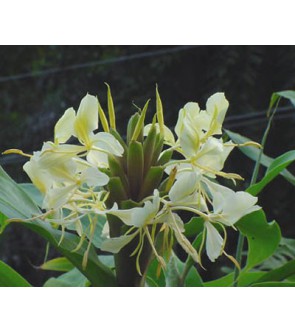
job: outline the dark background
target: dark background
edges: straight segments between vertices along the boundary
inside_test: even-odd
[[[295,46],[0,46],[0,151],[10,148],[17,148],[29,152],[40,149],[43,142],[52,139],[54,124],[67,108],[72,106],[77,110],[81,98],[88,92],[98,96],[102,106],[106,109],[106,89],[104,81],[111,85],[120,132],[124,134],[128,117],[136,110],[132,102],[140,106],[150,97],[154,103],[155,84],[158,83],[164,108],[167,125],[173,127],[176,122],[179,109],[188,101],[197,101],[204,108],[207,98],[216,91],[224,91],[230,104],[224,127],[238,132],[259,142],[266,125],[266,112],[272,92],[277,91],[295,89]],[[35,268],[43,262],[46,244],[41,238],[20,225],[10,225],[0,237],[0,258],[13,267],[35,285],[42,285],[50,274]],[[295,187],[279,177],[264,190],[259,199],[259,204],[263,206],[269,220],[276,219],[280,224],[284,237],[295,237],[294,210]],[[274,121],[265,149],[266,154],[275,157],[295,147],[294,137],[295,111],[287,101],[281,103],[281,107]],[[237,150],[232,153],[226,164],[226,170],[239,173],[247,180],[239,186],[243,188],[249,183],[254,165]],[[22,169],[23,159],[10,156],[0,158],[0,163],[11,176],[19,182],[29,181]],[[204,275],[205,280],[221,275],[221,266],[228,263],[222,258],[214,265],[207,262],[208,271]],[[231,231],[227,251],[233,254],[236,243],[236,234]],[[49,258],[57,255],[51,248]]]

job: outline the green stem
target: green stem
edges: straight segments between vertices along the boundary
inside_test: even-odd
[[[240,266],[241,266],[242,256],[242,252],[244,244],[245,236],[241,233],[239,233],[237,248],[236,255],[236,259]],[[238,286],[238,279],[240,271],[235,265],[234,272],[234,282],[233,286],[236,287]]]
[[[272,122],[281,98],[278,98],[278,99],[274,108],[274,110],[269,118],[268,123],[263,135],[261,142],[261,148],[253,170],[250,186],[256,183],[259,171],[260,165],[260,163],[264,149],[265,144],[269,133]],[[241,268],[242,258],[242,252],[244,244],[245,236],[241,233],[239,233],[237,248],[236,255],[236,259]],[[239,270],[235,265],[234,272],[234,281],[233,286],[236,287],[238,286],[238,280],[240,272],[240,268]]]

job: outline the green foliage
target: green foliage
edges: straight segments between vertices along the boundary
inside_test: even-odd
[[[293,239],[286,238],[282,237],[278,247],[272,256],[271,256],[261,264],[258,266],[259,270],[270,270],[278,268],[285,264],[291,260],[295,260],[295,240]]]
[[[295,260],[293,260],[289,262],[278,268],[272,270],[266,273],[257,280],[255,281],[258,283],[262,282],[275,281],[281,281],[287,279],[287,278],[292,276],[295,275]]]
[[[239,230],[243,235],[247,237],[248,245],[248,253],[246,266],[244,271],[247,271],[262,262],[273,254],[277,248],[279,244],[281,238],[281,234],[280,229],[278,225],[275,221],[268,223],[264,213],[261,209],[243,217],[236,225]]]
[[[44,262],[39,268],[43,270],[56,271],[67,272],[74,268],[73,264],[67,259],[64,257],[60,257]]]
[[[150,287],[165,287],[166,283],[165,276],[162,269],[161,269],[159,264],[157,260],[155,259],[153,259],[150,263],[147,270],[145,277],[145,280],[146,284]]]
[[[1,235],[8,224],[7,219],[8,219],[5,215],[0,212],[0,235]]]
[[[258,160],[259,154],[260,154],[260,150],[255,147],[251,146],[240,146],[239,149],[248,157],[254,161]],[[238,144],[242,144],[250,141],[252,140],[247,137],[243,136],[237,133],[233,132],[229,130],[225,130],[226,133],[234,143]],[[261,165],[262,165],[268,168],[273,162],[275,159],[268,156],[263,153],[262,153],[260,161]],[[283,169],[280,173],[285,179],[294,185],[295,185],[295,176],[288,171],[287,169]]]
[[[266,172],[264,177],[257,183],[250,186],[247,190],[250,194],[255,195],[262,191],[263,188],[269,183],[277,176],[287,167],[295,160],[295,150],[291,151],[289,151],[275,159],[274,160],[269,166]]]
[[[67,272],[56,278],[51,278],[47,280],[43,286],[46,287],[84,287],[89,286],[89,282],[87,279],[78,269],[75,268]]]
[[[9,266],[2,261],[0,261],[0,287],[29,287],[31,286],[28,281],[23,278],[22,276]]]

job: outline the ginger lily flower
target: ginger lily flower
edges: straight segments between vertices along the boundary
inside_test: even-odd
[[[223,249],[227,238],[223,239],[213,224],[218,224],[221,226],[226,238],[226,231],[224,226],[229,226],[234,227],[234,224],[240,220],[244,216],[261,208],[260,206],[256,205],[258,199],[248,193],[240,191],[236,192],[230,189],[207,180],[205,182],[209,189],[212,199],[213,212],[208,213],[208,218],[205,222],[206,234],[206,251],[209,258],[213,263],[224,251]],[[226,254],[230,259],[232,257],[231,257]]]
[[[116,156],[121,156],[124,150],[120,143],[116,140],[114,136],[109,133],[101,132],[94,134],[94,132],[98,127],[98,114],[99,106],[97,98],[88,94],[82,99],[77,114],[73,108],[68,109],[56,124],[55,129],[55,144],[64,143],[72,136],[76,137],[85,148],[87,152],[87,160],[97,166],[103,165],[104,167],[107,162],[107,155],[112,154]],[[80,151],[80,147],[78,147],[78,154]]]

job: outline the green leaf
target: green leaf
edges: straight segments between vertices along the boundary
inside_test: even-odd
[[[18,273],[12,268],[6,264],[2,261],[0,261],[0,287],[31,287],[30,283],[26,280]]]
[[[295,287],[295,282],[265,282],[263,283],[255,283],[252,285],[250,286],[255,287]]]
[[[256,272],[248,272],[241,275],[240,275],[238,283],[239,288],[240,287],[245,287],[249,286],[255,282],[265,274],[265,272],[258,272],[254,271]]]
[[[203,282],[201,278],[200,277],[199,273],[197,271],[196,267],[193,266],[190,270],[185,279],[184,286],[187,287],[203,287]],[[182,261],[181,263],[183,264]]]
[[[257,281],[257,283],[269,281],[280,281],[285,279],[295,274],[295,260],[293,260],[276,269],[270,271],[266,273],[260,278]]]
[[[204,286],[209,287],[229,287],[233,285],[234,277],[232,272],[231,274],[229,274],[220,278],[210,281],[204,283]]]
[[[175,254],[172,253],[172,254],[168,263],[165,271],[164,271],[166,283],[167,288],[168,287],[175,287],[179,286],[180,282],[180,273],[177,262],[178,259]]]
[[[0,236],[3,233],[6,227],[9,223],[7,221],[8,218],[2,213],[0,211]]]
[[[112,255],[99,255],[99,260],[105,265],[112,269],[115,268],[115,263],[114,256]]]
[[[43,197],[41,193],[33,184],[29,183],[21,183],[23,184],[19,184],[19,185],[27,194],[33,201],[37,206],[42,207],[43,199]]]
[[[185,280],[182,279],[184,278],[183,274],[187,266],[187,262],[183,262],[173,253],[172,252],[166,271],[164,272],[165,274],[166,282],[166,286],[170,286],[175,287],[179,286],[192,287],[203,287],[203,282],[197,270],[194,266],[190,266],[189,272],[186,275]]]
[[[280,229],[278,225],[275,221],[268,223],[265,216],[264,212],[261,210],[259,210],[245,216],[239,220],[236,226],[241,232],[241,233],[247,237],[248,245],[248,252],[247,263],[245,268],[245,272],[246,271],[253,267],[257,265],[269,257],[274,253],[278,246],[281,238],[281,234]]]
[[[231,273],[217,279],[207,282],[204,283],[204,286],[209,287],[229,287],[233,286],[234,280],[234,275],[235,274]],[[266,273],[264,272],[244,272],[244,273],[240,275],[238,285],[240,287],[245,287],[250,285],[261,277]]]
[[[284,90],[286,91],[275,92],[274,94],[277,96],[282,97],[288,99],[295,107],[295,91],[289,90]]]
[[[67,258],[63,257],[60,257],[47,261],[40,266],[38,267],[43,270],[56,271],[67,272],[73,269],[74,267],[73,265]]]
[[[255,184],[249,187],[247,190],[250,194],[255,195],[262,191],[263,188],[277,176],[289,165],[295,160],[295,150],[291,150],[293,151],[289,151],[278,157],[271,163],[265,175],[262,180]]]
[[[78,269],[75,268],[64,274],[56,278],[51,278],[47,280],[43,286],[46,287],[82,287],[89,286],[89,283],[87,279]]]
[[[259,149],[252,146],[246,146],[242,147],[239,147],[242,153],[243,153],[248,157],[254,161],[258,159],[260,151]],[[251,139],[231,131],[227,130],[225,130],[226,134],[231,138],[234,143],[241,144],[251,141]],[[288,170],[285,169],[279,173],[288,181],[294,185],[295,185],[295,176],[288,171]],[[269,167],[274,160],[274,158],[272,158],[262,153],[261,159],[260,162],[263,166],[268,167]]]
[[[1,166],[0,168],[0,211],[9,218],[18,218],[23,219],[30,218],[34,215],[38,215],[41,213],[39,209],[32,199],[26,194],[24,190],[11,179],[5,172]]]
[[[158,270],[160,267],[159,268],[159,263],[155,257],[149,265],[145,278],[146,284],[150,287],[165,287],[166,283],[165,278],[165,276],[162,269]],[[159,276],[158,274],[159,271]]]
[[[189,222],[184,225],[185,230],[184,235],[187,237],[191,237],[196,236],[202,232],[204,228],[204,221],[202,217],[193,217]]]
[[[295,239],[286,238],[282,237],[278,247],[274,254],[262,263],[258,268],[260,270],[273,270],[280,267],[285,264],[289,261],[291,260],[295,260]]]
[[[79,237],[68,232],[64,233],[63,241],[59,244],[62,235],[61,231],[52,228],[50,224],[37,220],[33,221],[22,221],[23,225],[37,233],[47,240],[65,257],[85,275],[91,282],[92,286],[116,286],[116,281],[113,272],[101,263],[98,259],[93,246],[91,246],[89,253],[87,266],[85,270],[82,268],[83,257],[87,247],[87,243],[84,242],[80,249],[77,251],[72,251],[76,248],[80,241]],[[26,194],[24,190],[9,177],[0,166],[0,211],[9,218],[27,219],[42,213],[31,198]]]

